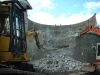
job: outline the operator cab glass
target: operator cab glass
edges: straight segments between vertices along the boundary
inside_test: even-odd
[[[10,46],[14,48],[10,48],[10,51],[19,52],[23,52],[27,49],[23,49],[26,47],[26,42],[25,29],[24,24],[25,26],[24,21],[24,14],[16,5],[12,5],[14,6],[11,8],[11,14],[12,12],[11,17],[11,26],[12,24],[11,29],[11,37],[12,35],[11,40],[11,45]]]
[[[9,50],[10,40],[10,7],[6,5],[2,5],[0,9],[0,52],[7,51]]]
[[[10,10],[8,6],[2,6],[0,12],[0,36],[10,36],[10,29],[9,20],[9,16]]]

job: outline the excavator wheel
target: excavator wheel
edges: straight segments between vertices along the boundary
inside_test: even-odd
[[[21,70],[25,70],[26,72],[27,68],[27,63],[21,63],[19,66],[20,71]]]
[[[35,70],[32,64],[28,64],[28,71],[33,72],[35,72]]]
[[[26,63],[21,63],[19,67],[20,70],[30,71],[31,72],[35,72],[35,70],[32,64]]]
[[[17,69],[19,68],[15,65],[10,65],[9,68],[13,69]]]

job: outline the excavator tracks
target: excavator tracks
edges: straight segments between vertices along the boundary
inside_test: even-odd
[[[14,69],[8,68],[0,68],[0,75],[9,75],[13,74],[18,75],[45,75],[45,74],[33,72],[26,71]]]

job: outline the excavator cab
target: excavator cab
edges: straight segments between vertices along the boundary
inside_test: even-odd
[[[28,9],[32,9],[31,5],[29,4],[27,0],[1,0],[0,7],[0,62],[12,62],[10,61],[17,62],[28,61],[29,59],[26,55],[26,37],[25,26],[25,22],[24,18],[25,18],[24,12],[27,12]]]

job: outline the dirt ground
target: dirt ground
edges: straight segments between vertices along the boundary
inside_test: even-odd
[[[66,72],[62,73],[50,73],[45,75],[99,75],[99,74],[92,72],[81,72],[71,73]]]
[[[67,75],[99,75],[95,73],[86,72],[88,73],[80,72],[79,73],[75,73],[69,74]]]
[[[100,75],[100,74],[93,73],[87,72],[83,72],[71,73],[63,72],[65,73],[53,73],[41,74],[15,74],[17,73],[11,74],[13,73],[9,74],[0,74],[1,75]]]

